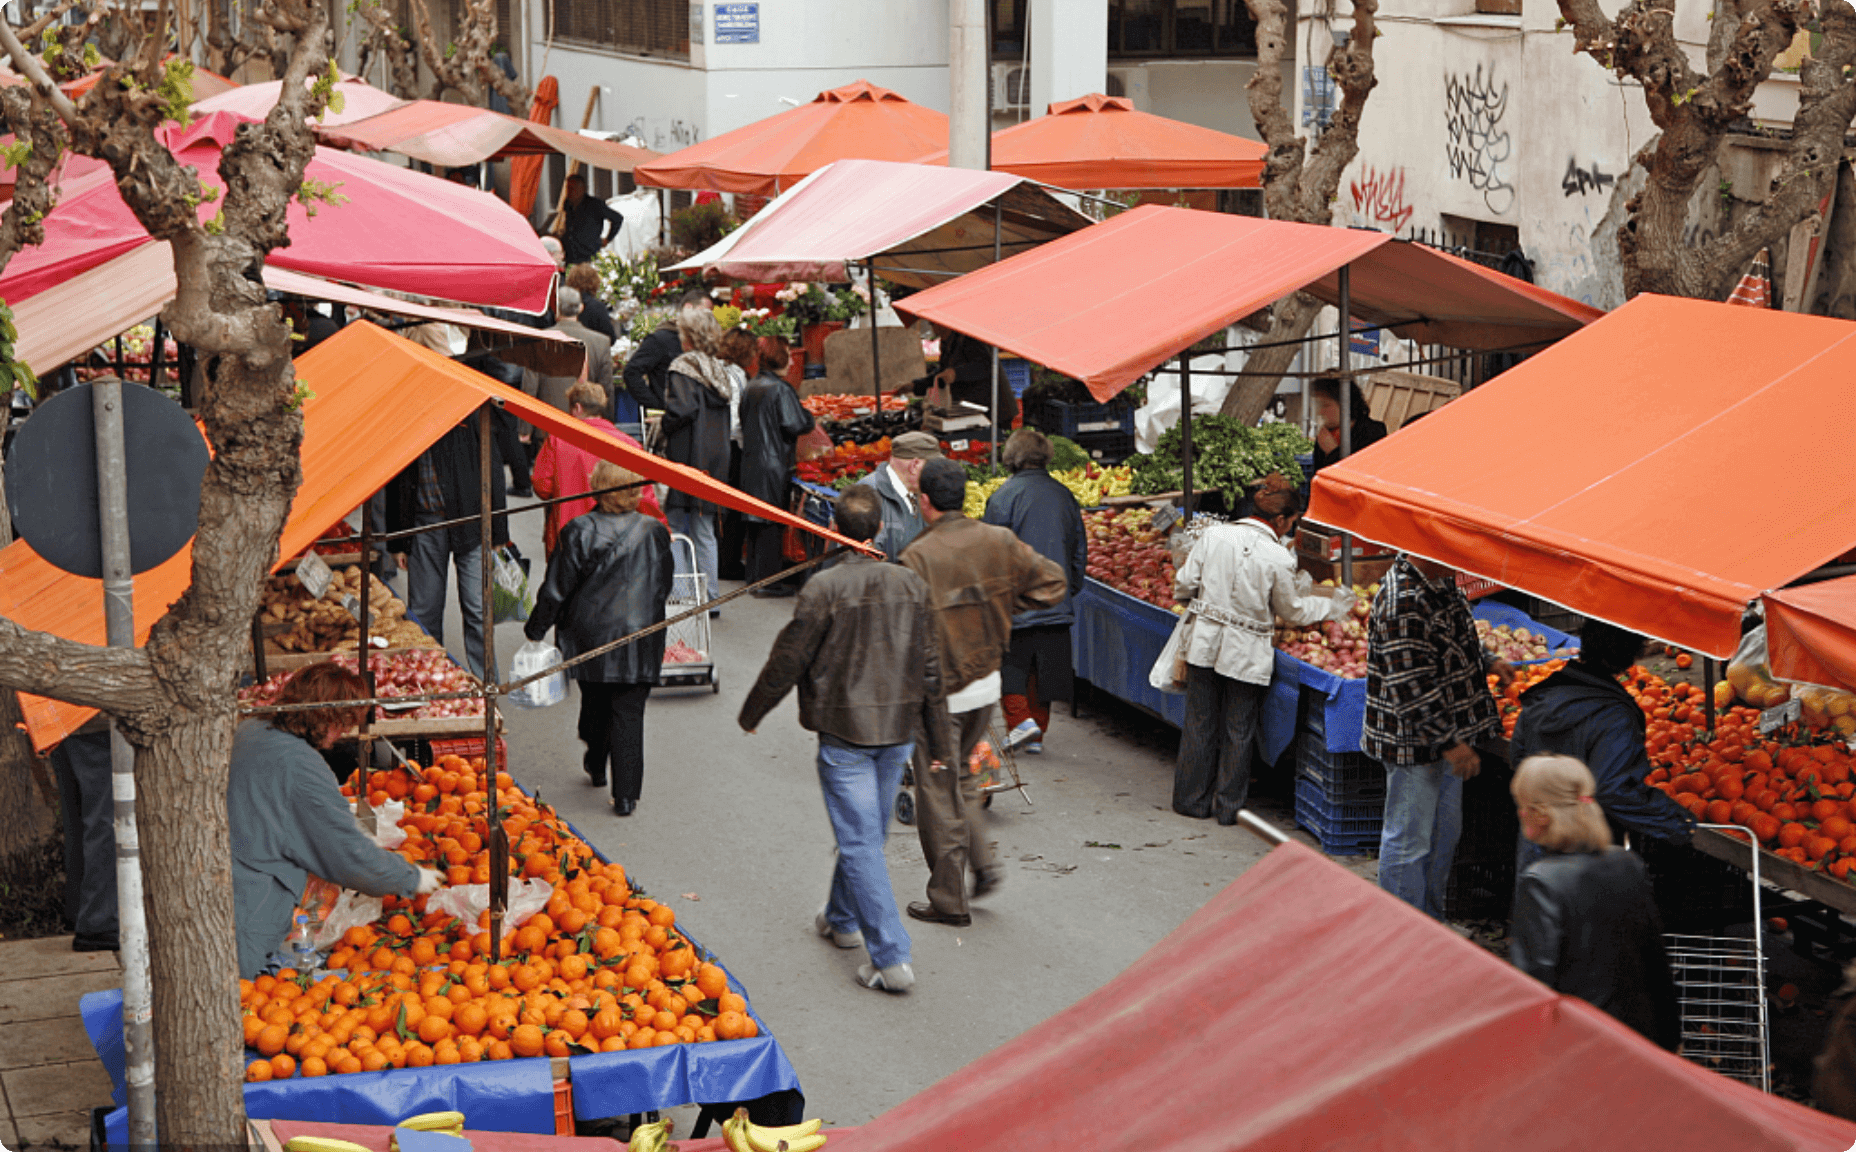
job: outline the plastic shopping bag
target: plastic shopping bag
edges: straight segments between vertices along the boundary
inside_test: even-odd
[[[1181,616],[1150,672],[1150,685],[1159,691],[1170,694],[1183,694],[1186,690],[1186,653],[1189,646],[1194,616],[1190,612]]]
[[[534,596],[529,584],[530,561],[511,543],[495,550],[492,554],[492,576],[493,622],[498,623],[527,621],[534,606]]]
[[[512,705],[534,708],[548,707],[560,703],[567,695],[565,672],[557,671],[514,690],[506,698]],[[562,655],[556,647],[543,641],[526,641],[517,651],[512,662],[513,679],[519,680],[551,668],[557,668],[562,662]]]
[[[448,886],[427,898],[427,910],[446,913],[470,924],[476,924],[481,914],[490,907],[489,884]],[[504,932],[513,931],[535,914],[543,910],[553,894],[553,888],[546,881],[534,878],[510,882],[504,921]]]

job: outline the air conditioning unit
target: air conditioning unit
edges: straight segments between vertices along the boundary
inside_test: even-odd
[[[1007,64],[996,63],[992,66],[990,108],[995,112],[1007,112],[1027,108],[1030,100],[1030,73],[1027,67],[1017,64]]]
[[[1104,94],[1111,97],[1128,98],[1142,104],[1145,100],[1148,77],[1146,68],[1136,67],[1112,68],[1107,70],[1104,90]]]

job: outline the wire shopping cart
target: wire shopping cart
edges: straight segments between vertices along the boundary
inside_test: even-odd
[[[1692,1062],[1767,1092],[1771,1091],[1770,1076],[1768,1014],[1763,947],[1758,841],[1749,830],[1733,825],[1701,824],[1706,828],[1745,839],[1750,847],[1750,878],[1753,890],[1751,938],[1672,934],[1664,937],[1678,998],[1681,1027],[1681,1054]]]
[[[699,611],[690,618],[671,625],[666,631],[666,648],[659,687],[694,687],[709,685],[714,693],[719,693],[719,676],[712,656],[709,615]],[[671,534],[674,573],[671,593],[666,604],[666,616],[673,617],[708,603],[706,574],[699,570],[694,542],[685,535]]]

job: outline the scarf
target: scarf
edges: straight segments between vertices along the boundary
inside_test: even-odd
[[[682,354],[671,363],[669,371],[685,375],[701,382],[725,401],[732,397],[733,389],[726,365],[713,355],[698,351],[690,351]]]

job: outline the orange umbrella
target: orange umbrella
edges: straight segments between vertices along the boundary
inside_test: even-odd
[[[1260,142],[1138,111],[1128,99],[1094,94],[1049,105],[1049,114],[992,134],[992,168],[1057,186],[1077,190],[1106,189],[1202,189],[1259,187],[1268,147]],[[917,162],[944,165],[948,151],[943,147]]]
[[[526,217],[532,212],[538,191],[541,169],[546,157],[539,155],[515,157],[511,162],[510,205]],[[535,90],[528,119],[537,124],[550,124],[559,102],[559,87],[557,79],[551,75],[543,77]]]
[[[945,148],[948,138],[948,116],[910,101],[895,92],[861,81],[820,93],[812,102],[790,109],[637,167],[633,175],[640,185],[774,196],[830,162],[842,159],[910,161],[935,148]]]

